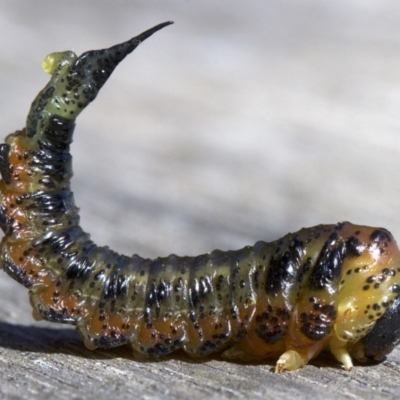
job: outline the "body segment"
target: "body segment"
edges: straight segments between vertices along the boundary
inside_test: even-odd
[[[384,346],[376,346],[381,331],[390,330],[391,318],[398,315],[400,290],[400,254],[396,243],[388,230],[354,225],[347,222],[334,225],[321,225],[292,233],[272,243],[260,242],[236,251],[223,252],[218,250],[195,257],[180,257],[173,255],[164,258],[146,259],[136,255],[128,257],[93,243],[79,225],[79,216],[70,187],[72,168],[69,149],[77,116],[95,97],[118,63],[143,40],[170,23],[164,23],[122,44],[103,50],[87,52],[78,58],[73,52],[54,53],[45,60],[44,67],[53,77],[33,102],[26,128],[8,136],[5,144],[0,146],[0,169],[3,179],[0,183],[0,225],[5,234],[1,243],[0,254],[3,269],[16,280],[28,288],[35,318],[76,325],[88,348],[111,347],[129,343],[134,352],[159,357],[181,348],[194,356],[206,356],[220,350],[227,359],[252,360],[278,356],[277,371],[300,368],[327,346],[347,370],[352,367],[351,355],[361,360],[380,358],[394,347],[400,336],[398,327]]]

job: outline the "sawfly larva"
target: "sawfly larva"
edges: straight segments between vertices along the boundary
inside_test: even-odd
[[[165,22],[126,42],[106,49],[87,52],[78,57],[71,51],[49,54],[42,65],[51,76],[50,81],[34,100],[27,118],[26,128],[9,135],[0,147],[1,194],[0,211],[0,225],[5,234],[1,244],[1,267],[13,278],[28,288],[35,318],[76,325],[88,349],[112,347],[129,343],[134,352],[159,357],[181,348],[191,355],[202,357],[221,350],[224,358],[244,361],[277,357],[276,371],[293,370],[303,366],[327,347],[347,371],[352,368],[352,356],[360,361],[381,360],[400,340],[400,255],[396,242],[387,230],[343,223],[317,226],[292,233],[272,243],[258,242],[252,247],[224,252],[217,250],[195,257],[180,257],[173,255],[163,258],[145,259],[135,254],[131,257],[118,254],[107,247],[98,247],[80,227],[78,211],[70,187],[72,172],[70,146],[77,116],[94,99],[117,65],[144,40],[172,22]]]

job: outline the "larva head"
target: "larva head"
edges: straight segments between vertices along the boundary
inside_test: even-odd
[[[162,28],[173,23],[166,22],[156,26],[125,42],[106,49],[88,51],[78,57],[71,51],[49,54],[42,63],[43,69],[52,75],[50,81],[38,95],[32,104],[27,120],[27,137],[31,138],[44,129],[50,116],[57,116],[69,120],[74,120],[89,103],[94,100],[101,88],[110,76],[118,64],[143,41]]]
[[[398,297],[386,311],[381,318],[377,320],[371,331],[358,342],[353,349],[353,355],[361,361],[365,361],[369,360],[374,361],[382,361],[400,342],[400,297]]]

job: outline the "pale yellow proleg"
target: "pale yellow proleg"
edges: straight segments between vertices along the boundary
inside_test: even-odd
[[[275,369],[275,373],[279,373],[285,370],[295,370],[302,367],[306,365],[310,359],[316,357],[325,346],[326,341],[321,341],[305,346],[300,347],[289,346],[287,351],[281,355],[277,362]]]
[[[298,352],[294,350],[289,350],[282,354],[276,363],[275,372],[278,373],[282,372],[284,370],[295,370],[304,366],[305,364],[304,360]]]
[[[345,341],[340,340],[335,336],[334,336],[329,343],[330,348],[331,352],[339,362],[343,364],[344,369],[347,371],[351,370],[353,367],[352,359],[348,351],[347,346],[347,342]]]

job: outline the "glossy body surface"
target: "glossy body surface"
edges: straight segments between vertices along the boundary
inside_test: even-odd
[[[2,172],[0,222],[5,235],[1,247],[1,257],[4,271],[29,288],[35,318],[75,324],[89,348],[110,347],[130,343],[134,351],[151,356],[162,356],[182,347],[193,356],[204,356],[224,349],[223,356],[230,359],[250,360],[278,356],[277,371],[300,368],[327,346],[347,370],[353,366],[350,354],[359,359],[380,359],[398,342],[397,334],[382,347],[377,346],[374,325],[377,320],[385,320],[385,329],[390,329],[392,323],[385,315],[397,313],[400,288],[400,257],[398,248],[390,233],[384,229],[358,226],[347,223],[319,226],[299,231],[272,243],[260,242],[237,251],[223,252],[218,250],[196,257],[171,256],[152,260],[135,255],[131,257],[120,255],[105,247],[97,247],[79,225],[79,217],[70,188],[72,170],[69,150],[76,118],[86,105],[93,100],[118,63],[141,42],[166,24],[160,25],[125,43],[104,50],[88,52],[78,58],[72,52],[54,53],[45,60],[44,69],[53,75],[50,81],[33,102],[26,128],[7,137],[6,142],[0,149],[0,168]]]

